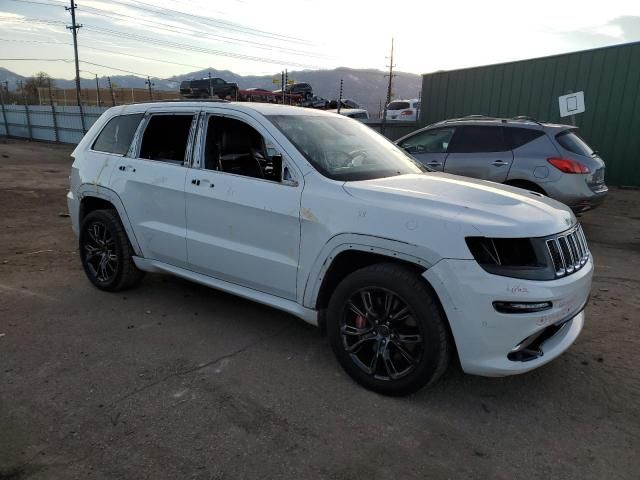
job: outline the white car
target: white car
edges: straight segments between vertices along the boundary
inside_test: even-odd
[[[389,395],[404,395],[436,380],[455,356],[466,373],[499,376],[527,372],[551,361],[571,346],[583,327],[594,265],[581,229],[569,207],[527,190],[426,170],[401,149],[365,125],[341,115],[295,107],[259,103],[169,102],[118,106],[104,113],[74,150],[68,197],[69,212],[79,241],[81,262],[90,281],[101,290],[115,291],[136,285],[145,272],[169,273],[283,310],[325,330],[336,356],[348,374],[365,387]]]
[[[421,99],[412,99],[408,100],[394,100],[387,105],[387,111],[386,116],[387,120],[404,121],[409,121],[416,122],[418,116],[421,103]]]
[[[337,109],[328,110],[326,111],[333,113],[338,113],[341,115],[358,120],[369,120],[369,115],[367,110],[358,108],[341,108],[339,113]]]

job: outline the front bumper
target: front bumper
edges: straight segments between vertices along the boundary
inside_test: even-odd
[[[571,346],[581,331],[585,320],[583,309],[588,299],[593,271],[593,262],[591,257],[586,265],[574,274],[551,281],[522,280],[490,274],[481,268],[475,260],[444,259],[426,271],[423,275],[430,283],[438,295],[449,321],[463,370],[468,373],[486,376],[506,376],[530,371],[553,360]],[[516,302],[537,302],[552,301],[552,309],[534,313],[505,314],[497,312],[493,305],[493,301]],[[541,335],[544,340],[535,345],[541,354],[534,357],[522,357],[510,354],[527,339],[534,337],[543,331],[551,332],[553,335]],[[552,328],[561,324],[563,328]]]

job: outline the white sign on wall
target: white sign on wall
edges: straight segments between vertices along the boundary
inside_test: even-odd
[[[585,112],[584,93],[585,92],[581,91],[579,92],[572,93],[558,97],[560,113],[561,118]]]

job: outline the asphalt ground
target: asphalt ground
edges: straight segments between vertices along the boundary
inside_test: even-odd
[[[0,479],[238,479],[245,478],[410,479],[414,478],[569,479],[639,479],[640,452],[640,191],[613,189],[604,206],[581,217],[597,265],[585,329],[573,347],[553,363],[525,375],[493,379],[470,376],[453,367],[437,385],[406,398],[388,398],[369,392],[353,383],[341,370],[318,330],[289,315],[169,276],[148,275],[139,288],[114,295],[94,289],[82,272],[65,200],[71,147],[10,140],[0,144]]]

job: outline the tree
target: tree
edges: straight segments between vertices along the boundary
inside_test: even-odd
[[[49,88],[49,82],[51,82],[51,88],[55,88],[55,83],[47,73],[41,71],[26,80],[24,85],[25,93],[30,97],[38,97],[38,88]]]

